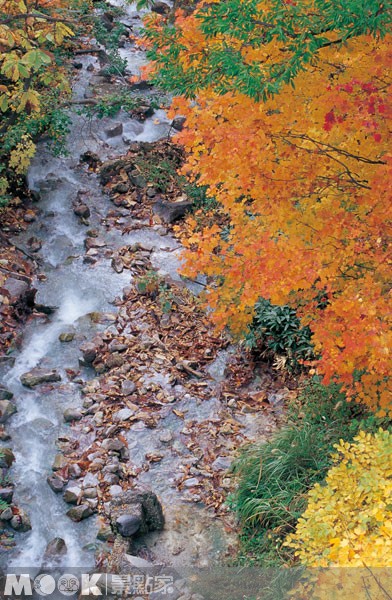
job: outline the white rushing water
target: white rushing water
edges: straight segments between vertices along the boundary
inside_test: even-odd
[[[78,369],[78,349],[83,340],[90,339],[100,327],[85,316],[92,312],[114,311],[113,301],[130,281],[129,273],[118,274],[111,268],[109,257],[92,266],[83,261],[86,228],[73,213],[72,204],[81,189],[85,194],[82,199],[91,209],[90,226],[98,229],[100,237],[110,239],[110,244],[120,246],[125,242],[118,231],[107,233],[101,226],[101,218],[109,208],[95,175],[87,173],[79,164],[80,155],[87,150],[98,153],[102,159],[124,153],[130,138],[139,141],[154,141],[169,134],[170,125],[163,110],[141,124],[122,112],[113,119],[89,121],[79,115],[73,114],[68,140],[69,155],[65,157],[54,157],[44,143],[38,144],[38,151],[29,172],[30,186],[40,192],[41,198],[39,206],[42,213],[38,221],[30,226],[27,237],[35,236],[42,240],[40,272],[42,276],[36,283],[38,301],[44,305],[57,307],[52,316],[35,319],[26,326],[21,350],[15,352],[15,365],[4,375],[2,383],[12,391],[19,411],[6,425],[13,440],[5,445],[12,447],[16,459],[11,476],[16,485],[14,501],[30,515],[33,531],[17,535],[17,547],[0,558],[1,566],[37,568],[41,567],[46,545],[56,537],[64,538],[68,550],[62,564],[69,567],[91,567],[94,563],[94,553],[84,548],[95,541],[98,521],[93,517],[75,525],[65,514],[66,506],[61,496],[54,494],[46,482],[56,451],[55,443],[60,433],[67,430],[63,420],[63,412],[68,406],[81,406],[80,386],[67,380],[65,368]],[[53,386],[40,386],[36,389],[27,389],[20,384],[20,375],[37,366],[55,368],[62,376],[62,382]],[[97,70],[99,66],[96,57],[84,56],[81,60],[84,67],[75,80],[75,98],[82,98],[87,94],[91,73],[86,69],[90,64]],[[145,59],[143,54],[129,43],[123,51],[130,71],[136,73]],[[117,122],[123,123],[128,140],[121,137],[109,138],[104,131]],[[78,332],[75,341],[68,344],[60,344],[59,333],[71,330]],[[134,6],[124,3],[128,22],[140,26]],[[174,244],[168,236],[162,245]]]

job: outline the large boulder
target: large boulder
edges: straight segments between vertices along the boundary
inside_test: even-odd
[[[67,547],[65,542],[61,537],[56,537],[47,544],[43,558],[44,563],[50,563],[59,561],[59,559],[67,553]]]
[[[129,490],[112,498],[111,502],[110,519],[112,527],[125,537],[129,537],[137,533],[141,534],[156,530],[161,531],[164,527],[164,518],[161,504],[156,494],[151,491]]]
[[[19,508],[18,510],[18,514],[15,514],[9,522],[11,526],[15,531],[24,532],[31,530],[31,523],[29,518],[26,512]]]
[[[160,199],[155,203],[153,207],[153,211],[160,219],[169,224],[173,223],[181,219],[192,209],[193,203],[189,201],[173,202],[168,202]]]
[[[93,514],[94,510],[89,505],[85,504],[80,504],[80,505],[73,507],[66,512],[67,516],[74,522],[79,522],[87,518]]]
[[[30,388],[34,387],[43,383],[56,382],[61,381],[61,377],[57,370],[55,369],[34,368],[34,369],[21,375],[20,379],[23,385]]]

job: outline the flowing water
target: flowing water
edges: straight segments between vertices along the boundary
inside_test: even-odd
[[[103,193],[96,176],[80,164],[80,155],[87,151],[97,153],[102,160],[125,154],[128,141],[155,141],[170,134],[170,124],[162,110],[142,124],[121,112],[113,118],[92,121],[73,112],[68,140],[68,153],[66,157],[54,157],[45,142],[40,143],[29,173],[30,187],[40,193],[39,216],[26,233],[18,236],[18,244],[27,246],[28,239],[34,236],[42,242],[39,258],[39,275],[35,284],[37,291],[36,302],[56,308],[50,316],[38,316],[25,326],[22,348],[14,353],[15,361],[11,369],[3,369],[2,383],[13,393],[19,411],[7,422],[7,430],[13,439],[5,445],[12,447],[16,459],[10,475],[16,486],[14,502],[28,512],[32,523],[32,531],[17,535],[17,547],[0,557],[3,566],[40,568],[47,544],[56,537],[64,538],[67,547],[62,566],[92,568],[95,558],[90,546],[95,542],[98,526],[96,516],[75,524],[65,515],[66,507],[61,495],[55,495],[46,482],[56,453],[56,442],[59,436],[68,432],[62,414],[67,407],[81,406],[81,381],[67,378],[69,370],[79,371],[79,346],[109,325],[90,318],[92,312],[115,314],[114,301],[131,281],[129,270],[118,275],[110,265],[112,251],[127,243],[140,241],[152,248],[151,261],[154,268],[178,280],[178,241],[169,235],[162,236],[154,229],[144,228],[123,236],[116,228],[109,230],[103,224],[106,214],[112,207]],[[203,522],[203,514],[192,505],[179,504],[171,477],[175,466],[169,454],[158,465],[141,475],[141,481],[162,496],[168,525],[163,533],[149,535],[148,544],[153,544],[157,553],[164,557],[168,551],[175,556],[181,552],[180,561],[197,560],[200,567],[208,563],[208,555],[220,556],[228,545],[221,523]],[[90,207],[89,229],[95,229],[108,250],[95,265],[85,261],[85,241],[87,228],[73,212],[72,206],[78,196]],[[157,444],[157,434],[137,424],[128,433],[128,442],[134,464],[142,463],[146,452],[155,452]],[[84,67],[75,78],[74,97],[80,100],[91,96],[91,85],[95,84],[100,66],[95,56],[86,55],[80,61]],[[37,389],[28,389],[20,384],[20,375],[37,366],[57,369],[63,378],[59,385],[40,385]],[[186,394],[178,407],[193,419],[218,418],[219,402],[214,398],[204,404]],[[130,43],[120,51],[128,63],[129,72],[136,73],[145,60],[144,54]],[[210,368],[210,376],[218,382],[222,379],[226,361],[231,349],[221,354]],[[123,21],[137,29],[141,24],[134,7],[117,0],[114,4],[123,6],[126,11]],[[117,123],[123,124],[123,134],[112,138],[105,133]],[[59,342],[59,333],[75,331],[75,339],[67,344]],[[164,417],[164,428],[174,430],[178,425],[171,413]],[[80,378],[85,382],[93,377],[94,372],[82,367]],[[166,384],[165,378],[157,374],[159,384],[164,388]],[[251,426],[255,429],[255,419],[245,416]],[[197,292],[199,286],[193,284],[192,289]],[[187,554],[181,544],[189,547]],[[180,451],[177,463],[182,460]]]

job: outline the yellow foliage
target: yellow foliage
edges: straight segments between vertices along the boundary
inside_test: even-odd
[[[30,136],[24,135],[21,140],[11,152],[10,154],[9,165],[17,174],[21,175],[26,173],[31,161],[32,157],[34,156],[36,147],[33,141]]]
[[[325,485],[316,484],[309,494],[308,508],[299,520],[295,533],[287,538],[286,545],[296,550],[295,554],[303,565],[311,567],[360,567],[364,568],[392,567],[392,433],[380,429],[376,434],[360,432],[352,444],[342,440],[337,447],[337,454],[333,457],[337,463],[328,473]]]

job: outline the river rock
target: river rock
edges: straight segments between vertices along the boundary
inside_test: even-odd
[[[173,436],[171,432],[168,430],[166,430],[159,434],[159,440],[163,443],[168,443],[172,441],[173,440]]]
[[[164,2],[157,0],[159,1],[154,2],[151,7],[151,11],[161,15],[165,15],[169,13],[170,11],[170,6]]]
[[[142,524],[142,520],[139,516],[130,514],[122,514],[115,520],[115,525],[119,533],[124,537],[130,537],[136,533],[140,530]]]
[[[44,554],[43,559],[46,562],[50,560],[56,559],[66,554],[67,552],[67,547],[65,542],[61,537],[56,537],[47,544]]]
[[[59,335],[59,341],[64,343],[71,342],[74,340],[76,334],[74,333],[76,332],[64,332]]]
[[[5,423],[13,414],[17,412],[17,408],[15,404],[12,402],[8,400],[0,400],[0,423]]]
[[[13,398],[13,394],[8,389],[1,385],[0,386],[0,400],[10,400]]]
[[[47,481],[48,484],[55,493],[59,493],[63,491],[65,486],[67,482],[61,477],[57,475],[51,475],[53,476],[48,476]]]
[[[119,136],[123,133],[123,124],[121,123],[117,123],[105,130],[105,133],[108,138],[111,138]]]
[[[186,119],[186,118],[182,116],[179,116],[174,118],[171,124],[171,127],[177,131],[181,131],[183,130]]]
[[[0,500],[9,504],[12,502],[13,495],[14,491],[14,487],[12,486],[8,486],[6,487],[0,487]]]
[[[69,422],[81,420],[83,416],[83,414],[80,409],[76,408],[69,408],[64,411],[63,415],[64,419],[65,422]]]
[[[15,459],[15,457],[11,449],[9,448],[1,448],[0,457],[0,468],[10,468],[13,463]]]
[[[76,479],[80,477],[82,473],[82,471],[80,467],[77,463],[73,463],[69,465],[68,469],[69,477],[73,479]]]
[[[79,203],[74,205],[73,211],[75,215],[81,218],[89,218],[91,213],[89,208],[86,204],[82,203]]]
[[[125,351],[128,347],[128,345],[119,341],[119,340],[115,338],[109,343],[108,348],[109,352],[113,353],[116,352],[121,352]]]
[[[96,488],[95,487],[93,488],[88,488],[83,490],[83,495],[85,498],[90,500],[95,499],[98,497],[98,492]]]
[[[120,452],[124,447],[124,443],[121,440],[117,439],[105,439],[102,443],[102,447],[107,450],[109,451],[111,450]]]
[[[62,469],[67,466],[68,463],[66,458],[61,454],[57,454],[54,459],[54,461],[52,465],[52,469],[53,471],[57,471]]]
[[[129,490],[117,496],[112,497],[110,505],[110,519],[113,526],[118,527],[118,520],[122,515],[136,517],[141,521],[137,531],[141,533],[145,533],[149,531],[162,530],[164,526],[164,519],[162,507],[155,493],[151,491]],[[129,523],[129,527],[126,531],[132,530],[131,522],[123,519],[119,523]],[[134,527],[136,527],[137,520],[133,519]]]
[[[13,529],[20,532],[26,532],[32,529],[31,523],[29,518],[27,514],[24,510],[19,508],[18,510],[19,512],[18,514],[14,515],[10,521],[10,524]]]
[[[153,206],[153,212],[161,219],[165,222],[169,224],[173,223],[181,219],[192,209],[193,203],[189,201],[173,202],[169,202],[162,200],[158,200]]]
[[[57,382],[61,380],[60,374],[54,369],[35,368],[21,375],[20,379],[23,385],[27,387],[31,388],[43,383],[53,382]]]
[[[81,488],[76,486],[71,485],[70,487],[66,488],[63,494],[63,498],[66,503],[72,504],[76,504],[81,496],[82,492]]]
[[[97,355],[97,350],[96,346],[92,343],[91,342],[87,342],[80,347],[80,351],[81,350],[83,355],[83,359],[86,364],[90,364],[96,359]]]
[[[3,521],[10,521],[13,517],[13,512],[11,507],[8,507],[0,513],[0,520]]]
[[[134,393],[137,389],[136,385],[133,381],[129,380],[124,380],[121,385],[121,391],[123,395],[128,396]]]
[[[91,516],[94,512],[90,506],[86,504],[81,504],[78,506],[73,507],[66,512],[66,514],[71,520],[75,522],[79,522]]]

